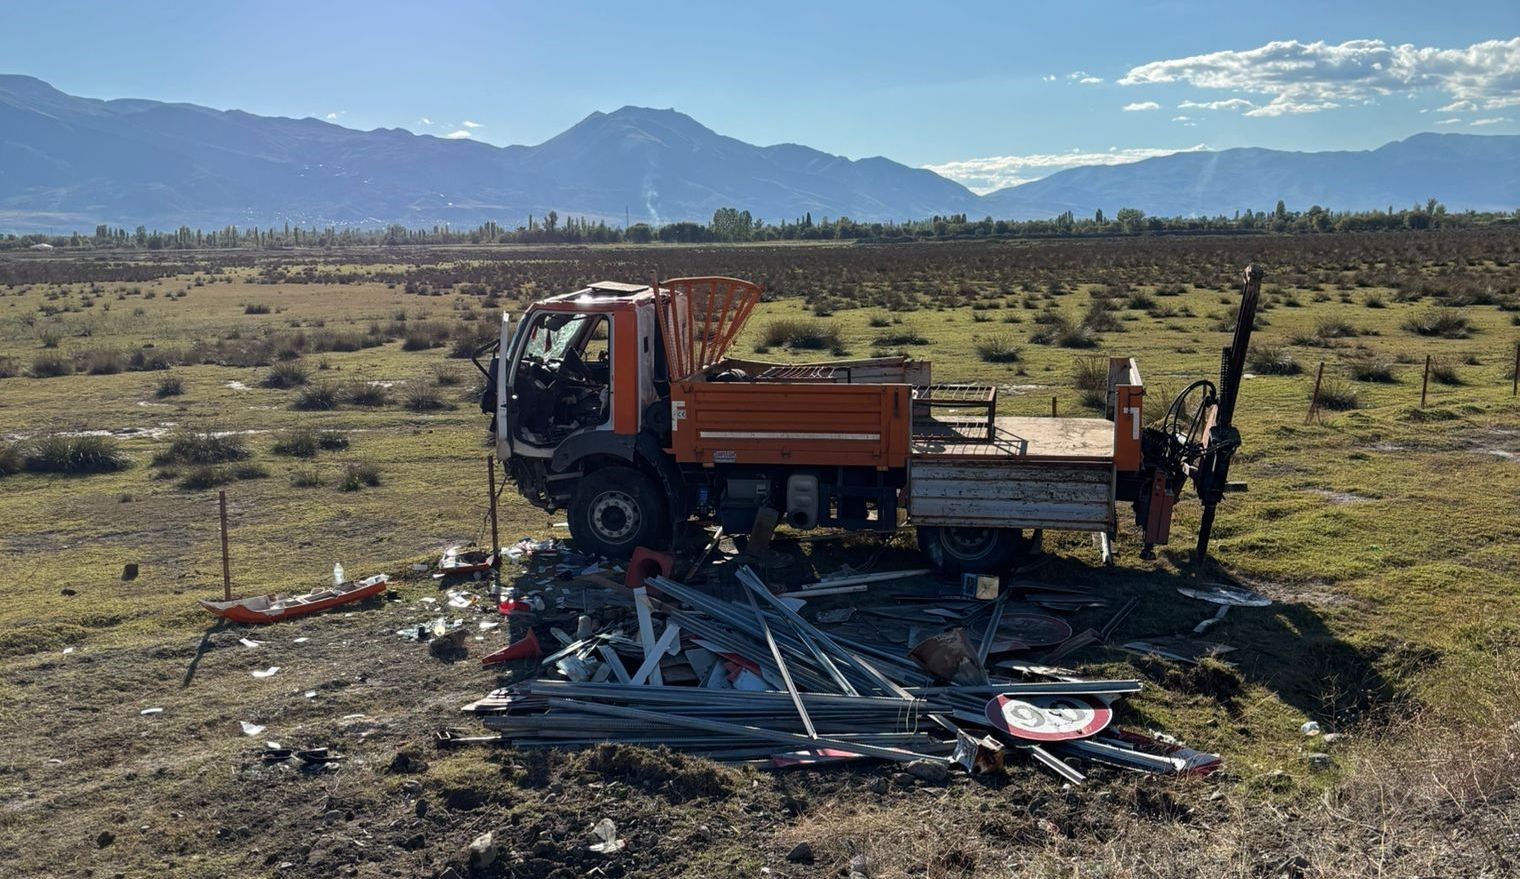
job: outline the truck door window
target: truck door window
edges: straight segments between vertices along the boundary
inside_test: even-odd
[[[539,315],[530,326],[523,347],[515,390],[520,406],[523,439],[536,444],[553,444],[576,430],[605,424],[610,408],[610,325],[607,315],[550,312]]]

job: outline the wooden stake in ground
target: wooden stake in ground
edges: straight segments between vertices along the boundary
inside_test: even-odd
[[[493,454],[486,457],[488,473],[489,511],[491,545],[490,552],[493,559],[498,561],[497,556],[499,545],[497,509],[497,496]]]
[[[1322,360],[1319,364],[1309,407],[1305,420],[1305,424],[1310,423],[1316,415],[1318,410],[1318,400],[1322,382],[1324,367],[1324,363]]]
[[[1520,395],[1520,341],[1516,342],[1515,355],[1512,374],[1512,396]]]
[[[1053,395],[1051,399],[1051,417],[1057,417],[1057,396]]]
[[[1431,355],[1427,354],[1423,374],[1420,407],[1422,409],[1426,407],[1428,384],[1430,375],[1432,359]]]
[[[227,502],[225,490],[220,490],[219,495],[220,529],[223,577],[224,581],[224,600],[232,600],[232,595],[230,585],[230,566],[228,536]]]

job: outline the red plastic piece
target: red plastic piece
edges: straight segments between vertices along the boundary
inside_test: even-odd
[[[535,633],[530,629],[526,636],[516,642],[483,657],[481,661],[483,665],[492,665],[528,659],[536,659],[542,657],[542,650]]]
[[[675,560],[672,554],[661,552],[638,546],[631,557],[625,576],[625,585],[631,589],[644,586],[646,580],[654,576],[670,577],[674,570]]]

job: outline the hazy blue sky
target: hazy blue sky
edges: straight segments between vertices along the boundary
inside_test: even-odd
[[[5,3],[0,22],[0,72],[35,75],[70,93],[93,97],[146,97],[285,116],[316,116],[355,128],[394,127],[497,143],[538,143],[593,112],[631,104],[679,109],[719,132],[757,143],[797,142],[856,158],[875,154],[937,169],[979,188],[1035,177],[1065,165],[1196,147],[1367,148],[1420,131],[1520,132],[1520,0],[1476,2],[1063,3],[612,3],[294,2],[166,2],[125,4]]]

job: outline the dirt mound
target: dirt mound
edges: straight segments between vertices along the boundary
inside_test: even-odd
[[[740,780],[740,772],[708,761],[687,757],[663,747],[651,749],[610,744],[604,744],[583,752],[572,759],[567,769],[573,772],[578,771],[599,777],[619,780],[646,792],[662,796],[673,804],[692,799],[725,797],[732,793]]]

